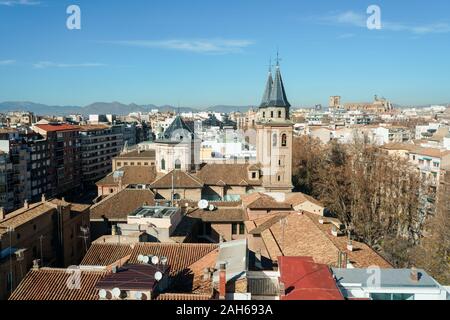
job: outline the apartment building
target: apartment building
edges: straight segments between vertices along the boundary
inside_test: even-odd
[[[83,183],[86,185],[90,185],[106,176],[112,169],[112,160],[115,156],[119,155],[123,147],[123,136],[121,126],[99,124],[97,125],[86,125],[80,127],[81,153],[81,164],[83,176]]]
[[[49,144],[50,162],[47,179],[50,186],[48,192],[51,196],[59,194],[63,194],[75,188],[80,187],[82,179],[81,162],[81,154],[80,127],[63,123],[47,123],[43,124],[36,124],[32,129],[46,138]]]
[[[12,165],[10,161],[9,154],[2,151],[0,151],[0,208],[2,208],[6,211],[11,211],[14,207],[14,193],[12,187]]]

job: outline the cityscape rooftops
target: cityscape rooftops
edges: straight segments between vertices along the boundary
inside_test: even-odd
[[[315,263],[311,257],[298,257],[282,256],[278,258],[280,277],[280,282],[284,285],[285,291],[285,295],[280,298],[283,300],[344,300],[343,296],[338,288],[328,265]]]
[[[48,132],[67,131],[79,131],[81,127],[64,123],[52,124],[48,123],[50,124],[37,124],[34,126],[43,131]]]
[[[91,220],[101,219],[101,220],[105,219],[112,220],[126,221],[129,214],[144,205],[155,205],[155,196],[153,192],[147,189],[123,189],[110,195],[96,204],[93,205],[90,210],[90,214]]]
[[[80,289],[72,289],[68,284],[73,274],[66,269],[42,268],[40,269],[31,269],[10,296],[9,300],[36,300],[40,301],[45,300],[57,300],[61,301],[66,300],[77,300],[81,301],[88,300],[98,300],[98,290],[94,289],[97,282],[107,274],[107,271],[91,270],[79,270],[80,274]]]

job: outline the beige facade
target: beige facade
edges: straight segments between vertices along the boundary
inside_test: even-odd
[[[293,126],[289,123],[266,122],[257,124],[257,160],[261,166],[263,181],[263,186],[266,191],[272,192],[276,191],[283,192],[289,192],[293,189],[292,180],[292,154],[293,132]]]
[[[44,266],[66,267],[79,264],[90,243],[89,237],[83,238],[82,227],[89,226],[89,213],[88,206],[71,204],[64,201],[56,200],[47,201],[43,199],[42,202],[30,205],[26,204],[23,208],[15,211],[0,219],[0,252],[5,252],[11,248],[19,250],[7,255],[0,260],[0,300],[6,299],[17,286],[32,266],[34,260],[39,259]]]

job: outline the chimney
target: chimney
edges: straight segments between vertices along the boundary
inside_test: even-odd
[[[29,209],[29,204],[27,199],[25,199],[24,202],[24,207],[25,209]]]
[[[0,220],[1,220],[5,219],[6,215],[4,207],[0,207]]]
[[[412,267],[411,270],[410,275],[410,279],[414,282],[419,282],[420,278],[420,275],[418,271],[415,267]]]
[[[40,261],[39,259],[35,259],[34,261],[33,259],[33,269],[39,269],[40,267]]]
[[[221,300],[225,300],[226,296],[226,265],[225,263],[221,263],[220,265],[219,276],[219,299]]]
[[[210,272],[209,268],[205,268],[203,271],[203,280],[208,281],[206,280],[210,280],[211,276],[210,278]]]

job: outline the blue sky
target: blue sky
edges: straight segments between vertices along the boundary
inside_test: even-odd
[[[84,105],[98,101],[114,101],[143,104],[149,103],[201,107],[220,104],[233,105],[258,105],[262,95],[270,57],[274,58],[279,47],[282,71],[289,100],[293,106],[309,106],[318,103],[326,104],[329,95],[341,95],[345,101],[370,101],[376,93],[400,104],[450,103],[450,2],[446,0],[425,1],[413,0],[384,1],[380,0],[321,0],[313,1],[291,0],[190,0],[71,0],[0,0],[0,101],[29,101],[57,105]],[[380,5],[383,25],[382,30],[367,30],[367,7],[372,4]],[[66,9],[71,3],[81,7],[81,30],[67,30],[66,25]]]

